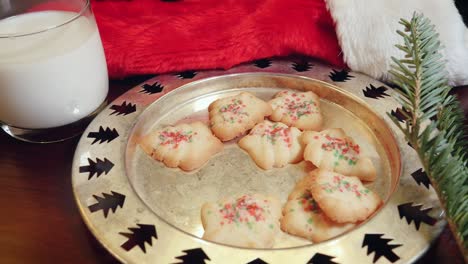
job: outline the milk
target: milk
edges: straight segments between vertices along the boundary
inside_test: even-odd
[[[108,81],[106,63],[99,34],[93,18],[81,17],[61,26],[41,33],[18,37],[0,37],[0,122],[23,128],[47,128],[65,125],[81,119],[91,113],[105,100],[108,90]],[[77,13],[56,11],[46,11],[25,14],[5,19],[0,21],[0,36],[21,32],[27,33],[60,24],[75,17]]]

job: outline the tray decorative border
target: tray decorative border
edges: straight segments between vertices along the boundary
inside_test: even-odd
[[[440,233],[445,223],[439,201],[411,146],[407,145],[402,135],[385,113],[389,112],[403,122],[403,110],[391,96],[394,92],[393,88],[359,73],[329,67],[318,62],[300,59],[295,61],[263,59],[225,71],[191,71],[157,76],[130,90],[113,102],[96,117],[83,134],[76,150],[72,168],[72,182],[74,195],[84,221],[95,236],[116,258],[125,263],[246,263],[253,264],[270,263],[411,263],[427,250],[430,244]],[[185,84],[207,78],[231,74],[260,73],[289,74],[324,81],[356,95],[380,114],[397,136],[402,155],[403,169],[398,188],[383,208],[381,212],[364,224],[345,235],[319,244],[288,249],[259,250],[229,247],[195,238],[173,228],[149,210],[134,191],[125,174],[124,154],[129,134],[140,113],[150,104],[165,94]]]

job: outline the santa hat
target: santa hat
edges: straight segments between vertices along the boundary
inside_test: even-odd
[[[348,66],[352,70],[362,72],[376,78],[386,80],[390,68],[391,56],[400,57],[401,55],[394,45],[402,41],[395,31],[402,28],[398,23],[400,18],[409,19],[415,11],[425,14],[435,24],[444,48],[443,53],[447,62],[448,77],[452,85],[468,84],[468,32],[456,7],[452,0],[375,0],[371,1],[359,0],[205,0],[201,1],[187,0],[93,0],[92,5],[104,45],[110,76],[116,78],[139,74],[154,74],[178,71],[222,68],[226,69],[241,63],[263,58],[296,55],[309,56],[336,66]]]

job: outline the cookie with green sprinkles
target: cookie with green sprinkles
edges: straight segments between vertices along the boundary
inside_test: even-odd
[[[354,223],[366,220],[370,216],[377,210],[382,203],[381,198],[374,192],[363,185],[359,178],[351,176],[345,176],[338,173],[319,169],[310,172],[310,176],[314,178],[311,185],[311,193],[318,205],[329,219],[339,223]]]
[[[304,159],[311,162],[317,167],[323,169],[340,173],[346,175],[358,176],[362,181],[373,181],[376,177],[376,170],[371,159],[363,155],[360,145],[358,144],[341,129],[339,128],[332,128],[321,131],[322,132],[308,131],[304,132],[301,138],[302,143],[306,145],[304,151]]]
[[[210,202],[206,203],[202,206],[201,213],[202,224],[204,229],[203,239],[229,245],[250,248],[269,248],[273,247],[275,238],[279,231],[279,220],[281,213],[281,206],[278,200],[275,198],[259,194],[248,194],[237,197],[229,197],[216,202]]]
[[[269,117],[272,121],[281,122],[289,126],[293,126],[298,128],[301,130],[309,130],[318,131],[322,129],[323,122],[323,118],[321,113],[319,97],[314,93],[310,91],[306,92],[300,92],[296,91],[284,90],[276,94],[273,99],[268,102],[273,110],[273,114]]]
[[[263,121],[265,117],[271,114],[272,110],[269,104],[248,92],[242,92],[236,95],[218,99],[211,103],[208,108],[210,123],[210,127],[214,134],[222,141],[228,141],[240,136],[249,130],[257,124]]]
[[[283,216],[280,221],[280,226],[281,230],[289,234],[307,239],[315,243],[330,239],[347,231],[354,227],[356,225],[348,223],[342,224],[334,222],[326,216],[318,205],[311,193],[311,185],[313,178],[311,175],[307,175],[296,184],[293,190],[290,194],[288,200],[283,208]]]
[[[303,158],[303,146],[299,139],[302,133],[300,130],[294,127],[289,127],[281,122],[271,122],[267,120],[258,124],[245,136],[237,144],[248,153],[259,167],[266,170],[274,168],[284,167],[287,164],[300,162]]]
[[[203,165],[215,154],[223,150],[224,145],[219,139],[215,137],[207,126],[201,122],[197,121],[189,124],[179,124],[175,126],[169,126],[155,130],[142,137],[139,144],[145,153],[154,159],[162,162],[168,167],[174,168],[178,167],[185,171],[191,171],[199,168]]]

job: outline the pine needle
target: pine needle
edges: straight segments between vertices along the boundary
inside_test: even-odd
[[[451,88],[447,83],[445,65],[440,52],[441,46],[434,28],[429,19],[418,13],[414,13],[410,21],[401,19],[400,24],[404,26],[404,31],[396,31],[403,39],[404,44],[399,44],[395,46],[405,54],[403,59],[392,58],[394,63],[389,73],[393,75],[396,84],[403,88],[396,95],[396,99],[409,113],[404,125],[400,125],[397,119],[390,115],[393,121],[404,134],[407,140],[416,150],[425,170],[428,175],[446,213],[446,219],[466,260],[467,258],[468,236],[468,137],[464,114],[456,97],[449,95]]]

